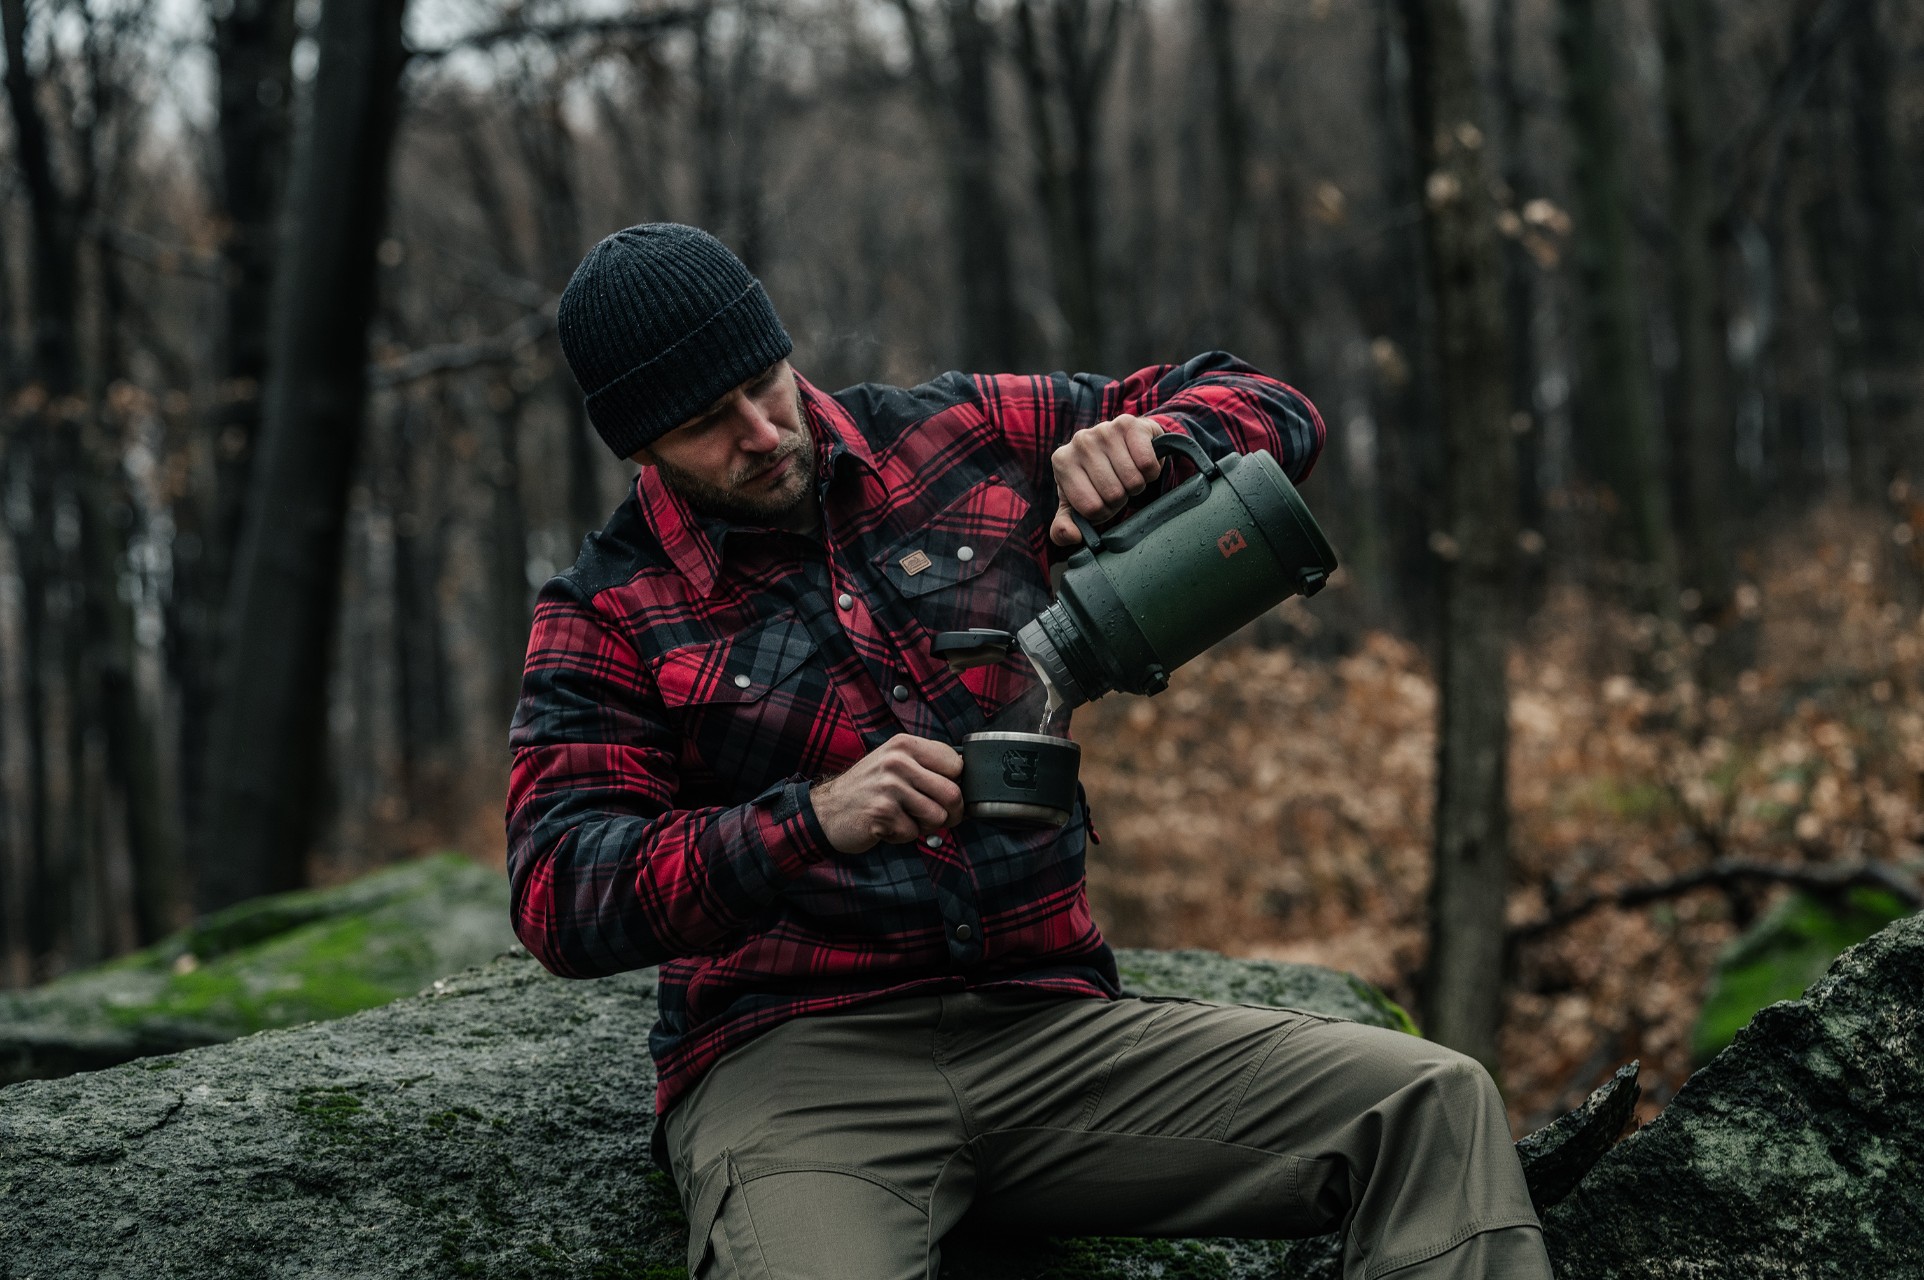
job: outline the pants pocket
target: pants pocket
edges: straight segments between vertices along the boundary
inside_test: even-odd
[[[685,1201],[688,1205],[689,1237],[687,1249],[687,1269],[691,1278],[704,1274],[704,1265],[710,1261],[715,1247],[716,1227],[724,1201],[730,1191],[732,1162],[728,1152],[724,1153],[694,1177]]]

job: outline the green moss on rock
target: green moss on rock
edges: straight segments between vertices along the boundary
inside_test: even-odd
[[[1406,1011],[1375,987],[1352,974],[1309,965],[1259,960],[1231,960],[1213,952],[1198,950],[1159,951],[1121,949],[1116,953],[1125,988],[1138,994],[1195,998],[1224,1002],[1304,1009],[1418,1035],[1417,1028]]]
[[[0,1083],[101,1067],[145,1055],[211,1044],[267,1029],[336,1018],[415,993],[434,979],[514,947],[504,877],[450,853],[395,866],[344,886],[277,895],[236,906],[139,952],[28,991],[0,996]]]
[[[1800,893],[1787,898],[1730,946],[1717,964],[1693,1037],[1693,1051],[1700,1065],[1730,1045],[1738,1033],[1759,1011],[1779,1001],[1796,1000],[1844,952],[1910,912],[1892,893],[1861,886],[1835,898],[1823,899]]]

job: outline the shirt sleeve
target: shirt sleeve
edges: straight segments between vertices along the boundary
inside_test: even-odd
[[[1295,483],[1306,479],[1323,447],[1327,431],[1317,410],[1299,391],[1226,353],[1215,350],[1180,364],[1149,367],[1118,380],[1087,374],[981,376],[976,379],[978,394],[1028,471],[1036,492],[1054,495],[1055,484],[1049,456],[1076,431],[1123,414],[1155,417],[1166,429],[1184,432],[1197,440],[1211,457],[1266,448]]]
[[[567,977],[594,977],[652,965],[673,957],[720,952],[776,898],[782,885],[833,852],[809,802],[809,781],[797,777],[775,784],[745,805],[677,810],[677,739],[647,671],[630,644],[571,580],[550,580],[536,605],[520,700],[511,734],[513,753],[507,815],[513,927],[523,943],[549,970]]]

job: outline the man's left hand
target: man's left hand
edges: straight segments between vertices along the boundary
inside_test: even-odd
[[[1058,545],[1073,546],[1083,541],[1070,514],[1072,509],[1097,525],[1113,516],[1160,475],[1162,465],[1150,442],[1165,429],[1153,419],[1126,414],[1078,431],[1051,458],[1059,496],[1059,508],[1050,527],[1050,537]]]

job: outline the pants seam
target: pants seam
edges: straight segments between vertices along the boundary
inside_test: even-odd
[[[918,1198],[902,1187],[859,1166],[819,1161],[792,1161],[762,1165],[758,1164],[752,1173],[738,1175],[736,1185],[742,1186],[765,1177],[786,1173],[817,1172],[853,1177],[884,1189],[919,1211],[926,1212],[927,1208]]]
[[[1299,1024],[1291,1023],[1278,1028],[1272,1035],[1264,1051],[1246,1068],[1232,1104],[1227,1110],[1215,1134],[1225,1141],[1254,1082],[1269,1059]]]
[[[938,1250],[940,1243],[934,1236],[934,1224],[937,1194],[947,1173],[964,1151],[970,1151],[979,1140],[971,1139],[955,1150],[943,1161],[932,1183],[929,1202],[924,1212],[925,1234],[924,1240],[925,1270],[925,1280],[937,1280],[940,1262]]]
[[[765,1276],[773,1277],[774,1273],[760,1238],[748,1197],[745,1193],[737,1197],[740,1201],[741,1216],[746,1225],[750,1241],[760,1259],[761,1272]],[[730,1184],[739,1191],[744,1187],[738,1169],[730,1155],[728,1169]],[[723,1235],[726,1240],[728,1233],[726,1219],[723,1219]],[[731,1256],[735,1252],[731,1242],[730,1248]],[[736,1259],[738,1270],[740,1259]]]
[[[1226,1147],[1263,1156],[1295,1162],[1306,1162],[1310,1158],[1253,1144],[1243,1143],[1212,1135],[1188,1135],[1133,1131],[1124,1129],[1095,1129],[1055,1125],[1023,1125],[996,1131],[995,1138],[1028,1133],[1053,1133],[1116,1138],[1128,1138],[1167,1142],[1200,1143]]]
[[[1460,1228],[1443,1242],[1388,1258],[1379,1258],[1368,1265],[1363,1274],[1363,1280],[1375,1280],[1393,1271],[1405,1268],[1434,1258],[1455,1248],[1477,1235],[1496,1230],[1524,1227],[1540,1230],[1540,1224],[1534,1216],[1470,1223]]]
[[[930,1031],[929,1053],[931,1062],[955,1101],[965,1143],[972,1140],[981,1133],[963,1092],[951,1075],[940,1048],[940,1037],[950,1015],[950,997],[944,995],[940,1000],[938,1019]]]
[[[1138,1047],[1154,1027],[1169,1014],[1169,1009],[1164,1008],[1139,1028],[1133,1038],[1105,1064],[1099,1077],[1075,1123],[1071,1128],[1080,1131],[1089,1131],[1105,1097],[1108,1084],[1120,1059]]]

